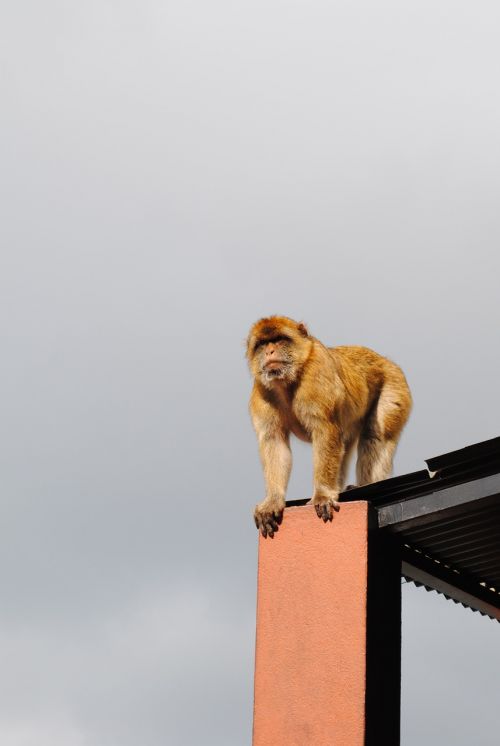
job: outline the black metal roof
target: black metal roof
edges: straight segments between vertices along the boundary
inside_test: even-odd
[[[444,594],[448,598],[500,621],[500,436],[456,451],[426,460],[428,469],[393,478],[342,493],[341,501],[368,500],[375,510],[379,529],[392,536],[400,548],[402,564],[402,575],[408,580]]]

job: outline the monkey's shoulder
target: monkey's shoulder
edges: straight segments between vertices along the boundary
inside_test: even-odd
[[[374,369],[379,369],[383,371],[398,374],[402,372],[398,364],[391,359],[377,352],[370,348],[352,345],[353,346],[340,346],[327,348],[329,352],[336,361],[344,367],[363,370]]]
[[[346,361],[354,363],[358,362],[369,363],[374,363],[386,359],[382,355],[367,347],[354,345],[343,345],[339,346],[326,348],[334,356]]]

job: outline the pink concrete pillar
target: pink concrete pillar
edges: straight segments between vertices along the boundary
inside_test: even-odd
[[[286,508],[283,522],[273,539],[259,539],[258,588],[253,746],[363,746],[365,742],[368,564],[368,506],[366,502],[344,503],[330,524],[318,519],[312,506]]]

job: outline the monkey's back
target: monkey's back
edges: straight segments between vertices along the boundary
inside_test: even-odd
[[[390,359],[364,346],[347,345],[345,346],[329,347],[328,350],[333,356],[337,363],[341,364],[343,368],[348,368],[358,372],[363,375],[377,375],[379,371],[399,373],[404,377],[404,375],[400,367]]]
[[[363,394],[367,393],[370,399],[377,396],[384,386],[390,386],[391,390],[409,406],[411,405],[411,394],[403,371],[396,363],[371,349],[361,346],[340,346],[327,348],[335,362],[338,373],[345,386],[348,393],[355,398],[360,397],[364,398]]]

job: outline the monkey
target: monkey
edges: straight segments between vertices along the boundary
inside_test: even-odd
[[[290,434],[312,444],[314,488],[309,504],[314,505],[318,517],[327,523],[339,509],[339,493],[343,490],[352,453],[357,445],[356,479],[358,487],[384,479],[392,473],[393,458],[401,432],[408,419],[412,405],[412,397],[403,371],[394,362],[366,347],[356,346],[327,347],[310,334],[305,324],[283,316],[272,316],[258,320],[252,327],[247,338],[246,353],[250,370],[254,379],[249,408],[253,425],[256,432],[266,487],[265,499],[255,507],[254,516],[256,525],[264,537],[273,537],[282,521],[286,492],[292,465]]]

